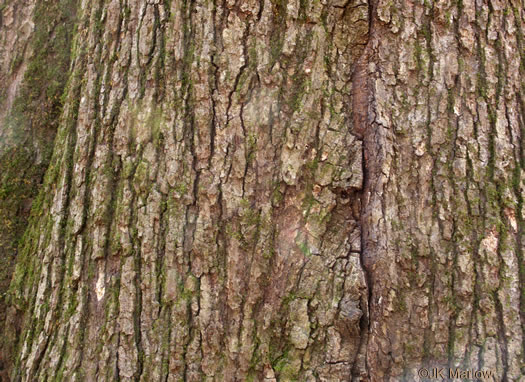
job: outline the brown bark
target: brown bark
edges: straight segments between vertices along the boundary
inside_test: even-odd
[[[157,380],[278,381],[415,380],[419,367],[454,367],[494,370],[496,380],[518,380],[525,374],[523,229],[524,157],[523,149],[524,105],[521,96],[525,63],[523,32],[525,14],[523,1],[470,0],[230,1],[101,1],[76,3],[77,25],[54,152],[20,249],[10,291],[9,332],[12,380]]]
[[[362,185],[361,143],[349,132],[352,68],[368,38],[368,4],[332,6],[271,3],[214,4],[209,2],[159,4],[102,2],[83,5],[70,83],[55,150],[36,215],[13,281],[13,303],[25,313],[13,376],[25,380],[62,376],[66,379],[146,379],[229,380],[320,377],[346,379],[354,372],[365,373],[360,323],[367,307],[364,279],[359,258],[360,234],[356,193]]]
[[[519,380],[524,374],[525,350],[523,229],[524,161],[524,106],[521,94],[524,88],[525,53],[523,43],[524,3],[520,1],[464,1],[377,2],[371,42],[372,55],[369,77],[373,90],[370,122],[365,139],[365,162],[368,172],[363,201],[364,263],[369,272],[371,289],[370,308],[371,312],[367,359],[373,380],[415,378],[418,367],[443,366],[495,370],[496,380]]]

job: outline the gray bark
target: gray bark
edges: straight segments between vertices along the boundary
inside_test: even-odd
[[[77,26],[73,43],[60,45],[63,55],[43,55],[44,62],[70,65],[63,97],[55,104],[62,112],[51,117],[59,128],[55,139],[33,138],[37,148],[54,147],[44,181],[22,240],[9,293],[6,353],[14,355],[7,365],[13,380],[48,380],[384,381],[415,380],[420,367],[452,367],[493,370],[496,380],[519,380],[525,376],[524,205],[524,105],[520,93],[524,88],[525,54],[523,36],[525,13],[523,1],[472,0],[182,1],[101,0],[94,2],[50,2],[64,17],[40,21],[27,39],[43,25]],[[39,55],[28,53],[21,58],[21,71],[9,74],[12,99],[20,92],[16,80],[40,92],[50,79],[31,83],[27,70]],[[13,43],[10,30],[2,24],[3,47]],[[6,137],[14,130],[4,115],[0,133]],[[11,115],[17,115],[16,102],[7,100]],[[10,192],[15,204],[25,199]],[[34,108],[32,117],[49,110]]]

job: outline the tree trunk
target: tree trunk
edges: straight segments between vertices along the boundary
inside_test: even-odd
[[[418,367],[435,364],[456,367],[494,370],[498,380],[518,380],[525,375],[525,291],[524,232],[525,158],[524,154],[525,108],[521,93],[525,88],[525,47],[524,43],[525,3],[521,1],[433,1],[397,1],[380,1],[375,10],[370,47],[373,52],[369,75],[373,90],[370,121],[364,143],[367,174],[362,203],[363,261],[370,280],[370,323],[367,360],[371,375],[378,380],[396,380],[404,374],[411,381]]]
[[[520,93],[525,87],[525,3],[521,0],[252,0],[234,1],[108,0],[90,1],[56,0],[25,4],[36,26],[25,35],[34,48],[21,56],[19,73],[2,68],[2,77],[9,78],[8,116],[1,115],[0,135],[9,136],[19,124],[7,123],[19,114],[40,121],[36,128],[23,130],[35,143],[29,152],[44,152],[54,139],[53,157],[30,157],[26,163],[48,166],[23,239],[19,229],[7,232],[9,240],[20,241],[16,267],[10,287],[5,351],[12,380],[327,381],[413,381],[422,366],[493,371],[496,380],[518,380],[525,375],[524,149],[525,105]],[[39,29],[57,52],[38,55]],[[33,197],[6,191],[11,204],[25,203]],[[13,45],[2,11],[3,47]],[[35,102],[63,90],[65,95],[49,105]],[[63,68],[37,77],[28,68]],[[15,99],[32,100],[33,107],[16,108]],[[17,83],[40,95],[30,98]],[[6,210],[6,216],[21,216],[19,210]],[[7,173],[5,182],[13,182],[17,174]],[[40,8],[54,17],[38,17]],[[55,38],[63,27],[65,40]],[[74,40],[67,38],[75,26]]]
[[[5,297],[13,271],[17,248],[27,224],[32,202],[37,193],[50,159],[62,103],[62,95],[68,76],[71,43],[76,5],[73,1],[47,2],[5,0],[0,2],[0,86],[0,319],[2,329],[6,318]],[[11,363],[13,354],[3,352],[4,338],[12,333],[8,329],[0,341],[0,377],[6,379],[6,367]]]

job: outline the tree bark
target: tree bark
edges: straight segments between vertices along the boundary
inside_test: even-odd
[[[421,366],[493,370],[496,380],[518,380],[525,375],[524,151],[525,105],[520,95],[525,86],[525,4],[520,0],[327,0],[172,1],[148,0],[55,1],[26,4],[35,25],[28,38],[38,48],[39,24],[58,48],[55,54],[26,54],[20,59],[22,74],[2,69],[2,76],[14,81],[6,101],[11,115],[41,116],[40,131],[58,132],[35,137],[37,154],[54,145],[51,159],[27,160],[48,168],[23,239],[19,229],[5,235],[21,243],[9,294],[5,352],[12,380],[34,380],[395,381],[416,379]],[[17,81],[43,97],[55,75],[61,98],[49,106],[17,109],[14,98],[37,100],[18,90]],[[27,69],[39,61],[64,69],[60,73],[48,71],[34,83]],[[10,136],[15,127],[2,115],[1,136]],[[61,10],[54,17],[38,19],[38,9]],[[33,199],[10,191],[9,197],[14,204]],[[3,47],[14,43],[2,21]],[[65,28],[65,40],[55,38],[57,26]]]
[[[0,5],[0,81],[2,85],[0,89],[0,319],[2,329],[6,318],[6,293],[12,276],[18,245],[27,226],[32,202],[37,193],[50,160],[53,144],[63,100],[61,96],[68,78],[70,51],[76,6],[73,1],[45,2],[3,0]],[[0,352],[0,377],[5,379],[6,366],[12,362],[10,351],[4,353],[4,338],[10,335],[11,331],[7,330],[1,341]]]
[[[369,75],[373,90],[370,122],[365,139],[365,166],[368,170],[362,213],[364,264],[370,276],[370,325],[367,359],[372,375],[378,380],[413,379],[419,366],[444,366],[496,370],[497,380],[519,380],[525,374],[525,319],[524,204],[524,104],[521,94],[524,90],[525,48],[523,38],[525,9],[523,1],[464,1],[379,1],[376,8],[371,43],[373,54]]]

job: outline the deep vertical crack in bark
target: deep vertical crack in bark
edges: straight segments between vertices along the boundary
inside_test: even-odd
[[[371,130],[373,128],[370,110],[371,105],[370,100],[373,96],[369,82],[371,78],[369,74],[369,62],[372,56],[371,42],[373,34],[375,4],[373,0],[368,0],[368,25],[367,40],[364,49],[356,61],[352,76],[352,132],[362,143],[362,164],[363,178],[362,189],[357,195],[359,199],[360,249],[360,262],[366,283],[366,295],[361,298],[364,303],[364,310],[360,325],[360,346],[359,355],[362,359],[361,371],[354,366],[353,377],[366,379],[370,378],[368,369],[367,360],[368,339],[370,330],[371,318],[371,311],[370,307],[373,300],[373,285],[370,272],[372,267],[371,259],[366,256],[373,256],[367,252],[367,231],[369,227],[364,217],[367,206],[370,177],[369,170],[370,144],[373,134]]]

